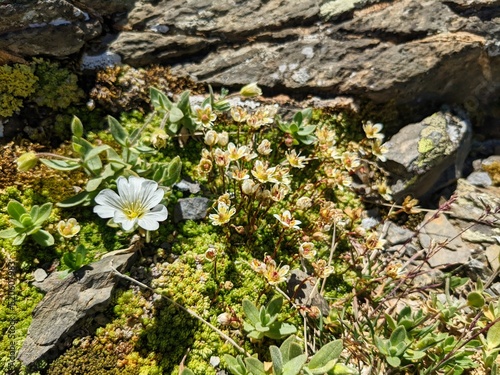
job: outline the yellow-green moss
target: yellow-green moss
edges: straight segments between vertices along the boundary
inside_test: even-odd
[[[78,79],[76,75],[65,68],[61,67],[58,63],[54,63],[41,59],[34,59],[32,64],[35,74],[38,78],[38,83],[32,99],[38,106],[45,106],[54,109],[62,109],[66,108],[72,104],[81,100],[84,96],[83,90],[78,85]]]
[[[6,65],[0,66],[0,116],[6,117],[10,117],[23,106],[23,100],[35,92],[38,78],[34,73],[33,67],[21,64],[16,64],[12,66]]]

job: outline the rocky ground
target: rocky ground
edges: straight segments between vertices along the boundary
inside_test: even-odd
[[[250,82],[258,82],[268,96],[280,95],[279,100],[298,106],[313,105],[326,108],[346,107],[373,121],[383,121],[389,136],[387,160],[381,164],[390,177],[391,187],[398,204],[409,194],[419,199],[429,211],[420,224],[411,229],[392,223],[382,224],[376,210],[368,211],[364,221],[366,228],[377,228],[387,241],[383,256],[424,271],[425,283],[452,268],[460,268],[470,279],[482,279],[489,294],[500,297],[500,211],[500,2],[496,0],[402,0],[394,1],[354,0],[262,1],[258,0],[208,1],[91,1],[39,0],[0,4],[0,63],[21,62],[36,56],[50,56],[77,65],[83,72],[122,62],[138,68],[151,64],[171,65],[174,74],[188,75],[195,80],[215,87],[238,88]],[[78,328],[75,316],[49,338],[37,332],[38,319],[51,319],[40,306],[20,357],[29,364],[59,343],[60,336]],[[190,219],[201,203],[187,202],[176,211],[177,220]],[[62,299],[59,295],[51,298],[49,293],[43,303]],[[363,176],[359,176],[359,189],[363,189]],[[81,300],[91,313],[94,307]],[[435,243],[444,245],[435,252]]]

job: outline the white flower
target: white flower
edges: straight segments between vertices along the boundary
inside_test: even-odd
[[[137,225],[146,230],[157,230],[159,227],[159,222],[166,220],[168,216],[168,212],[165,206],[159,203],[163,199],[164,191],[158,188],[158,184],[154,181],[138,177],[131,176],[128,180],[122,176],[117,179],[117,186],[118,194],[110,189],[104,189],[96,196],[95,201],[98,205],[94,207],[94,212],[98,214],[101,218],[112,218],[115,223],[120,224],[124,231],[128,231],[132,229]]]

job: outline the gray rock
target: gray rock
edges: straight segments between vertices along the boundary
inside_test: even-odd
[[[488,173],[479,171],[471,173],[467,178],[467,181],[473,185],[483,187],[487,187],[492,185],[492,181]]]
[[[327,301],[319,293],[317,289],[312,298],[309,298],[314,288],[315,283],[318,281],[317,278],[311,276],[301,270],[295,269],[291,273],[287,283],[287,295],[299,304],[309,306],[315,306],[319,308],[323,316],[328,316],[329,312],[329,306]]]
[[[387,230],[383,237],[387,240],[387,244],[391,246],[394,245],[403,244],[409,241],[413,237],[415,233],[408,229],[402,227],[392,222],[388,222]]]
[[[429,264],[432,268],[445,266],[467,264],[471,255],[471,249],[464,243],[460,237],[458,229],[453,226],[448,220],[444,214],[441,214],[431,220],[435,213],[429,212],[425,217],[423,221],[426,225],[422,227],[419,234],[419,238],[422,248],[426,249]]]
[[[41,282],[46,279],[47,275],[46,271],[44,269],[40,268],[39,268],[35,270],[33,275],[36,282]]]
[[[485,251],[485,255],[491,268],[494,272],[497,271],[500,265],[500,245],[495,244],[487,247]]]
[[[496,237],[500,235],[500,213],[495,213],[495,209],[500,208],[500,188],[493,186],[486,188],[480,188],[470,184],[467,180],[461,179],[457,181],[457,187],[455,193],[457,198],[450,208],[449,213],[451,223],[462,231],[461,238],[469,243],[469,246],[479,249],[488,244],[497,244]],[[486,215],[489,209],[490,214]]]
[[[57,349],[60,344],[69,338],[79,329],[86,319],[97,313],[104,311],[109,303],[118,279],[112,272],[110,268],[110,261],[113,260],[113,266],[123,273],[132,263],[135,253],[129,253],[105,258],[82,268],[76,272],[63,279],[54,273],[44,281],[50,281],[51,286],[42,300],[33,311],[33,319],[22,347],[19,352],[18,359],[26,366],[32,365],[41,359],[49,358],[57,355]]]
[[[87,9],[80,8],[65,0],[44,1],[40,0],[33,1],[21,0],[0,5],[0,13],[2,20],[0,27],[0,50],[6,50],[16,55],[27,56],[47,55],[54,56],[66,56],[78,52],[86,41],[93,39],[101,33],[102,27],[100,21]]]
[[[183,179],[177,183],[174,184],[173,187],[183,192],[187,192],[192,194],[196,194],[201,191],[200,190],[200,185],[197,183],[190,182]]]
[[[261,0],[205,1],[162,0],[158,1],[85,0],[74,2],[64,0],[36,1],[21,0],[0,5],[0,49],[23,58],[37,55],[64,56],[78,52],[88,56],[99,56],[102,52],[119,54],[125,63],[140,66],[152,64],[172,64],[174,73],[188,74],[213,86],[224,86],[233,90],[255,80],[269,92],[305,97],[312,95],[331,98],[337,96],[353,97],[383,106],[390,102],[394,109],[391,124],[393,133],[404,123],[414,122],[436,111],[443,102],[463,104],[471,111],[479,114],[490,122],[482,131],[488,133],[500,125],[500,116],[491,105],[500,94],[500,25],[497,21],[499,5],[497,1],[465,0],[430,0],[423,3],[418,0],[383,2],[379,0],[343,0],[265,1]],[[106,25],[110,32],[101,36],[103,15],[110,20]],[[465,70],[468,78],[462,78]]]
[[[405,126],[386,143],[388,150],[385,166],[390,173],[393,180],[391,188],[395,199],[400,200],[410,194],[416,197],[421,197],[432,192],[449,181],[442,181],[442,177],[446,175],[447,170],[451,169],[450,180],[460,176],[463,164],[469,149],[472,129],[469,121],[461,111],[453,111],[448,108],[443,108],[443,110],[434,114],[418,123]]]
[[[205,218],[210,207],[210,201],[208,198],[200,197],[196,197],[192,198],[185,198],[179,199],[175,206],[174,211],[174,222],[176,223],[185,220],[201,220]]]
[[[492,270],[488,268],[488,266],[484,263],[476,259],[472,259],[468,262],[467,267],[467,272],[470,278],[475,281],[475,280],[480,279],[484,281],[486,281],[492,274]]]

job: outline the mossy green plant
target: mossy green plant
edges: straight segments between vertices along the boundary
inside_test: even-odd
[[[32,66],[24,64],[15,64],[12,66],[6,65],[0,66],[0,116],[5,117],[10,117],[23,106],[23,101],[36,91],[36,85],[38,78],[34,73],[34,69]]]
[[[66,68],[62,67],[59,63],[53,62],[39,58],[35,58],[31,64],[35,74],[38,78],[36,89],[30,99],[39,106],[44,106],[55,110],[64,109],[82,100],[84,96],[83,90],[78,86],[78,77]]]

